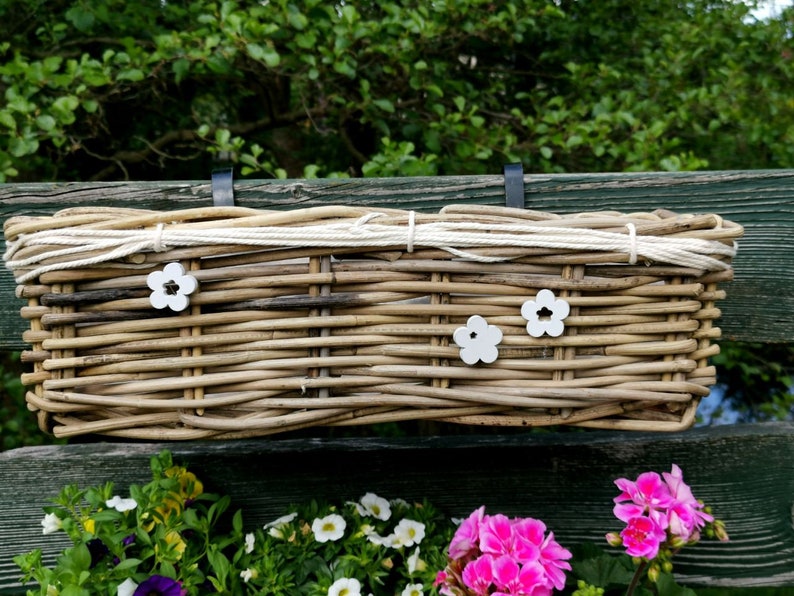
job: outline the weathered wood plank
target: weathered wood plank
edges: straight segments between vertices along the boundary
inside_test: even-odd
[[[605,532],[619,529],[619,522],[612,516],[613,478],[631,477],[650,469],[664,471],[677,462],[696,495],[712,506],[716,515],[725,521],[731,537],[730,543],[704,542],[680,553],[676,562],[681,581],[693,585],[724,586],[794,586],[794,530],[792,526],[792,502],[794,498],[794,423],[776,423],[697,429],[674,435],[626,434],[604,432],[550,433],[391,439],[310,439],[162,444],[150,443],[104,443],[18,449],[0,454],[0,592],[13,593],[17,575],[10,556],[42,544],[49,560],[65,544],[55,536],[41,536],[42,508],[64,483],[74,482],[86,487],[112,478],[120,489],[149,480],[148,458],[165,447],[203,479],[207,488],[232,495],[236,507],[243,507],[248,529],[271,520],[288,504],[303,501],[309,496],[332,499],[356,499],[368,490],[390,498],[418,499],[426,497],[453,516],[463,516],[482,504],[491,512],[542,518],[563,545],[594,541],[602,545]]]
[[[794,274],[794,244],[791,240],[794,226],[794,170],[678,173],[529,175],[524,178],[527,208],[564,213],[599,210],[642,211],[665,208],[681,212],[715,212],[746,227],[735,264],[736,280],[727,286],[728,299],[718,303],[724,314],[719,323],[725,337],[738,340],[789,341],[794,323],[794,294],[789,287]],[[334,203],[380,205],[430,212],[450,203],[504,204],[503,180],[502,176],[448,177],[320,180],[240,181],[235,186],[237,204],[257,208],[287,209]],[[167,210],[205,205],[212,199],[210,182],[134,182],[126,183],[67,183],[0,185],[0,218],[21,214],[47,214],[68,206],[89,205],[124,206]],[[0,300],[0,348],[22,349],[21,333],[26,323],[18,316],[19,300]],[[0,294],[10,296],[14,283],[8,271],[0,271]]]

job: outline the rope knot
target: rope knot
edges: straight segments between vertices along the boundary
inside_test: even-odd
[[[162,236],[164,227],[164,223],[158,223],[154,231],[153,246],[153,250],[158,253],[167,250],[162,241]]]

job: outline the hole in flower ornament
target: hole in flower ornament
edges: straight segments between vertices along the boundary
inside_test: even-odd
[[[197,280],[193,276],[186,274],[183,266],[178,263],[170,263],[161,271],[152,271],[147,278],[147,285],[152,290],[150,301],[153,307],[158,309],[169,308],[174,311],[183,311],[189,304],[188,296],[194,292],[198,286]]]
[[[570,306],[564,299],[557,299],[552,290],[544,289],[539,291],[534,300],[527,301],[522,305],[521,314],[527,321],[527,331],[531,336],[536,338],[541,336],[545,333],[552,337],[559,337],[564,331],[564,320],[570,312]]]
[[[501,342],[503,335],[501,330],[493,325],[489,325],[485,319],[478,315],[473,315],[468,320],[466,326],[457,328],[453,335],[454,342],[461,348],[460,357],[466,364],[471,365],[475,364],[479,361],[486,363],[492,363],[497,359],[498,355],[497,345]]]

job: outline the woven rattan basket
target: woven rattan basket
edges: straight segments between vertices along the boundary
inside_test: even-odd
[[[716,379],[708,358],[718,352],[715,302],[725,295],[716,285],[732,278],[731,262],[742,227],[714,215],[600,212],[565,216],[504,208],[453,205],[433,215],[388,209],[330,206],[291,211],[217,207],[164,212],[123,209],[69,209],[48,217],[14,217],[6,222],[6,263],[17,279],[19,296],[27,301],[20,314],[31,323],[23,339],[33,347],[23,355],[34,371],[24,376],[29,407],[38,412],[40,427],[61,437],[89,434],[160,440],[251,437],[310,427],[427,419],[474,425],[507,426],[573,425],[613,429],[677,431],[692,425],[698,403]]]

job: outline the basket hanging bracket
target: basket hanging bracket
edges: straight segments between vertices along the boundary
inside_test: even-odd
[[[506,164],[503,166],[505,193],[505,203],[506,207],[523,209],[525,206],[523,171],[522,163],[514,163],[512,164]]]
[[[224,206],[235,206],[233,183],[233,168],[213,169],[212,176],[212,193],[213,203],[215,207]]]

